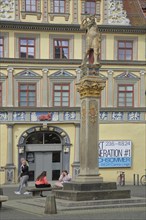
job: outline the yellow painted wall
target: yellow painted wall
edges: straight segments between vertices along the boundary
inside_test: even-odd
[[[104,179],[104,181],[116,181],[117,179],[118,173],[119,175],[118,171],[122,170],[125,172],[126,178],[127,183],[132,183],[133,181],[133,174],[139,174],[140,176],[145,173],[146,163],[146,126],[145,124],[141,124],[135,123],[128,124],[124,123],[126,124],[105,124],[107,125],[102,124],[100,125],[100,129],[99,140],[131,140],[132,142],[132,167],[130,168],[111,168],[107,169],[101,168],[100,171]]]
[[[141,176],[143,176],[146,163],[146,125],[137,123],[125,124],[100,124],[99,140],[132,140],[132,166],[129,168],[99,168],[99,172],[105,181],[116,181],[120,170],[124,171],[126,176],[126,184],[133,184],[133,174],[138,174]],[[17,148],[18,141],[23,132],[31,127],[36,126],[36,124],[32,125],[24,125],[14,125],[13,130],[13,162],[16,167],[15,172],[15,180],[17,183],[18,165],[18,146]],[[7,161],[7,125],[0,125],[0,166],[5,166]],[[63,129],[69,135],[70,139],[72,145],[70,149],[71,154],[70,159],[70,170],[72,175],[72,168],[71,164],[72,164],[74,160],[75,134],[75,126],[72,124],[54,124]],[[5,173],[0,171],[0,182],[2,185],[5,181]]]

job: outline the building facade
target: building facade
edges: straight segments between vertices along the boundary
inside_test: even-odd
[[[106,86],[101,95],[100,104],[100,116],[99,149],[99,168],[104,181],[117,181],[118,172],[125,171],[127,183],[132,183],[134,174],[143,175],[145,170],[146,138],[146,28],[146,3],[142,0],[135,0],[131,1],[121,0],[11,0],[0,3],[1,12],[0,17],[1,21],[0,44],[0,138],[0,184],[17,182],[21,156],[29,161],[30,177],[31,182],[45,169],[49,180],[57,180],[62,169],[68,169],[73,177],[79,173],[80,118],[80,98],[75,87],[80,78],[80,66],[86,50],[85,39],[85,32],[80,29],[81,20],[90,14],[94,14],[101,34],[101,47],[100,60],[101,64],[100,75],[106,82]]]

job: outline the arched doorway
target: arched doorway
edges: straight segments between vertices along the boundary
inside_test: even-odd
[[[28,129],[21,136],[19,140],[18,146],[19,148],[19,160],[20,162],[20,157],[25,157],[29,163],[30,177],[29,181],[34,181],[39,174],[43,171],[47,171],[47,177],[50,181],[53,180],[57,180],[59,177],[62,170],[62,169],[66,169],[69,170],[69,166],[70,152],[69,148],[70,144],[70,140],[67,134],[61,128],[55,127],[48,127],[44,129],[43,127],[39,126]],[[66,146],[68,147],[68,151],[64,151]]]

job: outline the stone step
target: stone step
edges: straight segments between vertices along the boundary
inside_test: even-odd
[[[73,201],[82,201],[95,200],[99,200],[116,199],[123,199],[130,198],[131,195],[130,190],[118,190],[114,189],[106,190],[101,190],[83,191],[63,190],[65,189],[61,190],[54,190],[53,192],[56,198],[61,199]]]
[[[68,190],[81,191],[91,191],[96,190],[117,189],[117,187],[116,182],[94,182],[86,183],[71,181],[73,182],[64,183],[64,190]]]
[[[146,207],[146,199],[144,198],[133,198],[129,199],[121,199],[115,200],[117,199],[111,200],[105,200],[85,201],[79,202],[81,201],[68,201],[56,199],[57,209],[62,211],[77,210],[91,209],[95,209],[116,208],[122,208],[127,207],[125,208],[132,207]]]

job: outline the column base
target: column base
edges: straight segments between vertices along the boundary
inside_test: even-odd
[[[73,170],[73,171],[72,174],[73,172],[72,178],[74,179],[79,175],[80,171],[80,162],[73,162],[72,166]]]
[[[102,183],[103,181],[103,177],[101,177],[99,173],[99,175],[81,175],[79,174],[74,180],[75,182],[88,183],[95,183],[93,182],[98,183]]]
[[[14,171],[16,167],[12,164],[7,164],[5,167],[5,184],[10,184],[14,183]]]

